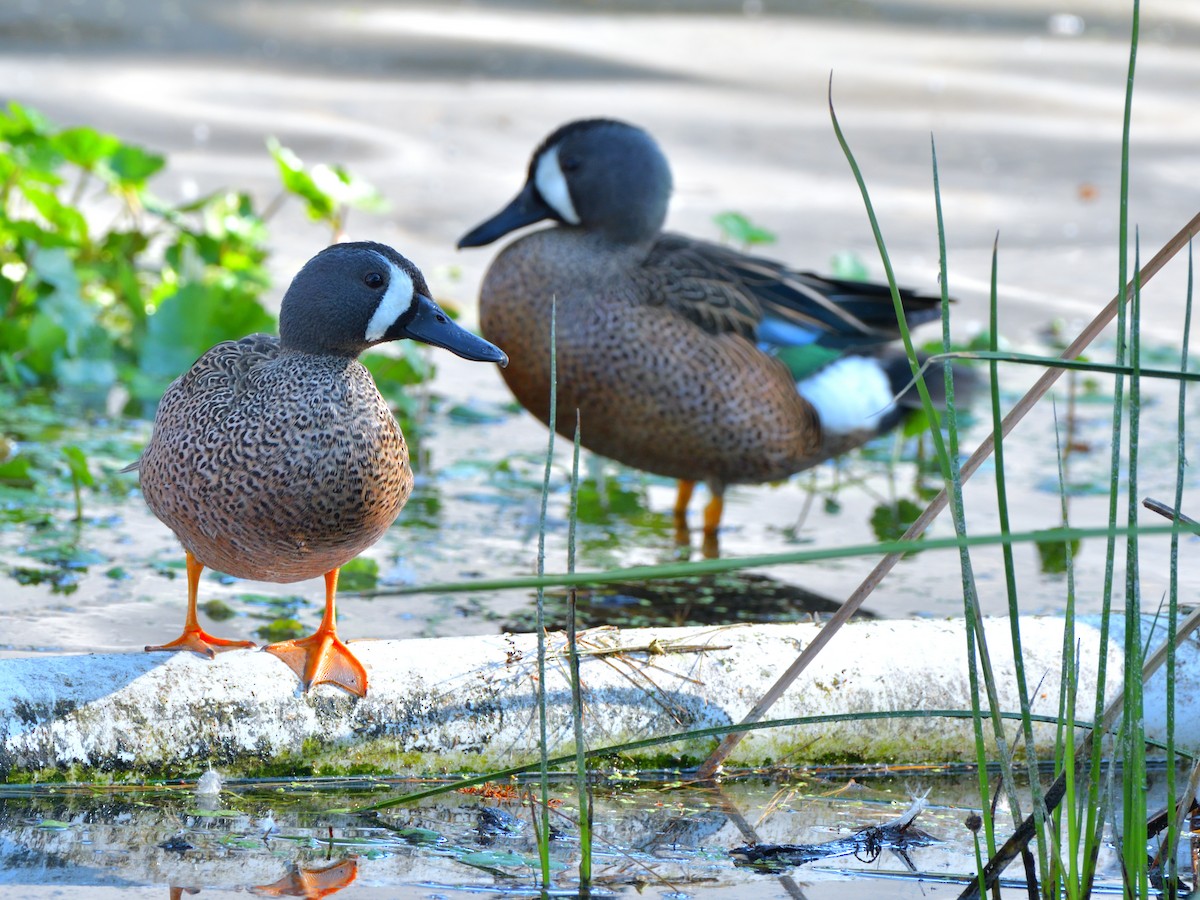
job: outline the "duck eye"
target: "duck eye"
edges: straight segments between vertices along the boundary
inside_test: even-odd
[[[363,280],[366,286],[372,289],[377,289],[383,286],[385,282],[384,276],[377,272],[369,272],[364,276]]]
[[[564,172],[573,172],[581,168],[581,163],[580,159],[573,157],[567,157],[561,161],[561,167]]]

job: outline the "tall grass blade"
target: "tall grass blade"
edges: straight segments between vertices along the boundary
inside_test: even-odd
[[[579,812],[579,829],[580,851],[579,878],[581,889],[586,891],[591,884],[592,808],[587,775],[587,762],[583,734],[583,708],[577,635],[577,590],[571,589],[569,596],[566,628],[567,633],[575,746],[575,770],[577,801]],[[568,573],[574,573],[576,557],[576,530],[578,515],[578,493],[580,446],[580,414],[577,408],[573,444],[568,541]]]
[[[969,548],[963,545],[959,550],[964,606],[965,633],[970,694],[982,823],[989,859],[996,852],[995,823],[991,810],[987,750],[985,742],[980,702],[979,665],[976,648],[977,634],[982,634],[982,616]],[[945,423],[947,429],[949,481],[946,485],[955,533],[959,538],[965,538],[967,533],[960,469],[957,412],[955,403],[953,367],[947,358],[942,362],[946,400]],[[941,289],[943,350],[950,349],[948,265],[943,212],[935,141],[931,135],[932,176],[939,251],[939,284]],[[982,880],[983,864],[979,859],[976,871]],[[978,860],[980,849],[977,830],[975,845]]]
[[[548,738],[546,695],[546,657],[544,588],[538,587],[536,600],[537,672],[538,677],[537,694],[540,765],[539,774],[541,811],[540,826],[535,822],[543,888],[550,888],[550,861],[549,857],[550,825]],[[550,364],[549,433],[539,515],[537,570],[539,578],[545,574],[545,548],[546,522],[556,430],[557,386],[556,323],[556,301],[552,300],[550,330]]]
[[[1129,59],[1124,106],[1121,150],[1118,237],[1118,287],[1127,296],[1130,289],[1128,282],[1128,222],[1129,148],[1133,89],[1139,28],[1140,0],[1133,0]],[[1114,383],[1109,519],[1110,523],[1116,523],[1119,484],[1124,378],[1118,374]],[[1102,837],[1103,819],[1099,814],[1101,773],[1102,741],[1093,741],[1088,800],[1088,818],[1086,831],[1091,845],[1098,848]],[[1106,549],[1106,561],[1101,619],[1101,642],[1107,640],[1111,613],[1113,569],[1115,558],[1115,538],[1111,538]],[[1123,364],[1126,336],[1126,306],[1123,302],[1117,310],[1116,363]],[[1089,891],[1094,880],[1096,855],[1088,855],[1083,875],[1083,886]],[[1098,721],[1104,705],[1103,688],[1098,688],[1095,706]],[[1105,679],[1106,661],[1102,660],[1098,683],[1103,686]],[[1127,659],[1126,673],[1131,667]]]
[[[1141,676],[1143,649],[1137,536],[1126,538],[1125,607],[1125,702],[1123,720],[1123,766],[1122,773],[1124,833],[1122,843],[1127,896],[1148,897],[1146,781],[1144,731],[1144,694]],[[1135,278],[1135,287],[1130,309],[1130,359],[1133,369],[1129,388],[1127,521],[1136,523],[1139,510],[1137,495],[1140,424],[1140,380],[1137,369],[1140,359],[1140,290]],[[1138,250],[1135,229],[1135,271]]]
[[[1184,523],[1177,516],[1173,520],[1175,528],[1171,536],[1169,566],[1168,637],[1166,692],[1166,756],[1168,761],[1166,782],[1168,798],[1175,798],[1175,721],[1176,699],[1174,674],[1176,670],[1175,647],[1178,611],[1178,560],[1180,529]],[[1175,802],[1169,802],[1167,810],[1166,842],[1161,854],[1163,869],[1169,896],[1178,893],[1177,846],[1179,835],[1179,821]],[[1184,471],[1186,464],[1186,382],[1180,382],[1177,415],[1176,479],[1174,509],[1181,510],[1183,501]],[[1189,245],[1185,307],[1180,366],[1183,373],[1188,370],[1194,275],[1192,250]]]
[[[773,566],[886,554],[902,557],[916,553],[1009,543],[1029,543],[1124,536],[1132,532],[1144,535],[1170,535],[1172,525],[1149,526],[1141,523],[1134,530],[1124,526],[1073,527],[1015,532],[1009,535],[985,534],[917,539],[918,535],[909,535],[898,540],[731,558],[699,560],[692,562],[637,566],[619,569],[511,577],[428,584],[359,592],[355,596],[396,596],[426,593],[453,593],[487,591],[524,590],[553,587],[590,586],[651,580],[684,578]]]
[[[1015,566],[1011,544],[1003,544],[1002,552],[1013,654],[1014,671],[1020,704],[1035,828],[1038,839],[1038,871],[1044,877],[1048,870],[1047,843],[1045,837],[1045,814],[1030,716],[1028,687],[1025,675],[1019,625],[1020,610],[1017,594]],[[1001,436],[994,442],[996,500],[1001,535],[1011,533],[1005,470],[1004,441],[1002,436],[998,361],[989,362],[993,432]],[[1008,750],[998,729],[997,744],[1001,754],[1001,775],[1007,792],[1014,821],[1018,824],[1022,817]],[[998,237],[993,245],[989,311],[990,350],[998,350]],[[994,702],[989,692],[989,701]]]
[[[1079,667],[1079,649],[1075,633],[1076,598],[1073,550],[1071,542],[1063,544],[1064,551],[1067,591],[1064,613],[1064,630],[1062,652],[1063,665],[1059,701],[1060,730],[1055,757],[1057,773],[1065,779],[1065,799],[1056,817],[1056,862],[1064,891],[1069,900],[1075,900],[1081,896],[1079,881],[1080,827],[1075,765],[1077,748],[1075,728],[1071,725],[1075,720],[1077,675]],[[1059,491],[1061,524],[1066,528],[1070,523],[1065,460],[1068,450],[1064,448],[1056,414],[1055,419],[1056,459]],[[1059,889],[1057,881],[1046,886],[1045,896],[1057,896]],[[1062,822],[1066,818],[1066,841],[1062,840]]]

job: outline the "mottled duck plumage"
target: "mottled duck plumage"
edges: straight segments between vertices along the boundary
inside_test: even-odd
[[[377,243],[344,243],[326,248],[301,268],[285,295],[280,312],[280,337],[258,334],[214,346],[166,390],[158,408],[152,435],[136,466],[146,503],[180,540],[188,559],[188,616],[180,639],[147,650],[190,649],[210,656],[217,650],[255,645],[211,637],[199,627],[196,616],[198,579],[205,566],[244,579],[285,583],[325,576],[327,606],[321,626],[312,637],[267,646],[298,673],[306,689],[327,680],[361,696],[366,691],[366,671],[336,635],[336,578],[340,567],[377,541],[396,519],[412,491],[413,477],[403,434],[358,355],[370,346],[407,337],[442,347],[469,359],[507,364],[503,351],[456,325],[429,297],[429,290],[418,268],[391,248]]]
[[[524,187],[504,209],[461,238],[459,247],[483,246],[517,229],[547,219],[553,226],[526,234],[504,247],[487,270],[480,292],[480,322],[484,336],[508,349],[514,361],[502,374],[519,403],[544,422],[549,421],[551,307],[556,309],[559,430],[571,437],[579,409],[582,445],[601,455],[681,482],[675,511],[680,541],[687,540],[686,510],[695,482],[706,482],[713,497],[705,513],[705,550],[714,553],[726,485],[778,480],[852,448],[893,426],[903,416],[895,400],[912,377],[903,354],[880,352],[900,335],[888,286],[825,278],[726,247],[663,231],[672,184],[668,162],[654,139],[641,128],[610,119],[569,122],[548,136],[532,155]],[[938,317],[941,297],[901,290],[909,326]]]

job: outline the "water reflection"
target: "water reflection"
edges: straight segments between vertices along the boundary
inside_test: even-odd
[[[260,896],[319,898],[362,886],[443,885],[446,892],[523,890],[537,883],[537,845],[523,786],[481,795],[455,793],[373,814],[351,815],[350,809],[414,788],[401,780],[309,780],[226,786],[215,803],[187,788],[88,789],[0,787],[0,893],[8,900],[38,897],[44,888],[124,888],[168,884],[172,900],[207,892],[246,892]],[[595,882],[619,893],[643,892],[651,896],[704,886],[756,885],[761,897],[788,896],[779,879],[736,867],[728,850],[753,839],[768,842],[821,841],[833,831],[883,823],[908,801],[908,787],[899,781],[878,779],[838,799],[820,795],[843,780],[777,774],[735,781],[720,788],[690,784],[676,773],[654,780],[630,780],[618,775],[595,783]],[[956,840],[962,816],[939,807],[927,812],[926,828],[949,841],[913,850],[912,861],[922,871],[969,871],[974,859],[966,843]],[[556,785],[550,850],[556,889],[574,889],[580,850],[572,791]],[[835,863],[847,869],[901,874],[895,862],[884,857],[869,864],[852,858]],[[952,804],[975,786],[969,777],[961,783],[941,781],[942,795]],[[745,822],[755,822],[754,838],[748,836]]]

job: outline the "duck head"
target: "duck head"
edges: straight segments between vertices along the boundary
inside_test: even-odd
[[[505,208],[458,240],[459,248],[485,245],[517,229],[547,219],[600,234],[617,243],[634,243],[652,238],[663,226],[672,185],[670,170],[666,158],[652,137],[643,129],[617,120],[593,119],[570,122],[551,133],[533,153],[524,187]]]
[[[415,265],[387,245],[371,242],[332,244],[313,257],[294,278],[282,301],[279,324],[281,345],[287,349],[317,354],[355,357],[374,344],[408,338],[444,348],[466,359],[507,364],[507,355],[494,345],[457,325],[430,297],[427,283]]]

